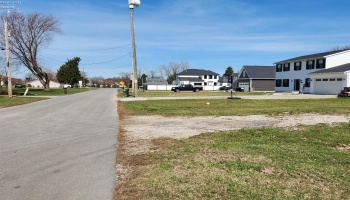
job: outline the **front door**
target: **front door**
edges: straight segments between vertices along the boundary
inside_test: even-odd
[[[294,91],[300,91],[300,79],[294,79]]]

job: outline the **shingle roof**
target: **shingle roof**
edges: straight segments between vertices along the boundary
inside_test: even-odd
[[[345,64],[338,66],[326,69],[320,70],[315,72],[309,73],[311,74],[326,73],[336,73],[340,72],[339,73],[347,71],[350,71],[350,63],[346,64]]]
[[[243,66],[243,67],[246,71],[246,72],[250,79],[251,78],[256,78],[254,79],[261,78],[266,78],[275,79],[276,75],[276,70],[275,66]]]
[[[347,50],[339,50],[335,51],[330,51],[321,53],[313,54],[302,56],[297,57],[281,61],[275,63],[280,63],[289,61],[298,60],[305,60],[309,59],[322,58],[326,56],[341,52],[345,51],[349,51]]]
[[[178,75],[200,75],[198,76],[203,75],[220,75],[214,72],[209,70],[197,69],[188,69],[184,71],[179,73]]]

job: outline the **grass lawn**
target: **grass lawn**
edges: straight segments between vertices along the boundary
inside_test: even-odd
[[[45,96],[58,96],[65,95],[64,92],[63,88],[51,88],[49,92],[44,91],[42,88],[29,88],[28,93],[28,95]],[[67,94],[74,94],[91,90],[90,88],[67,88]],[[19,94],[24,93],[26,89],[24,88],[15,88],[14,87],[13,92]]]
[[[129,186],[144,199],[350,199],[350,154],[349,150],[350,140],[349,124],[333,127],[324,125],[310,126],[301,126],[296,129],[281,129],[275,128],[251,129],[205,134],[184,140],[156,140],[157,151],[144,156],[136,156],[132,159],[142,159],[137,162],[148,163],[144,167],[141,175]]]
[[[139,90],[138,92],[138,96],[141,97],[165,97],[172,96],[176,97],[187,96],[225,96],[229,97],[230,96],[230,92],[220,91],[202,91],[198,92],[184,91],[180,92],[166,91],[151,91],[147,90],[143,91],[144,90]],[[257,92],[234,92],[233,94],[237,96],[257,95],[270,95],[273,93]],[[119,97],[126,97],[126,95],[122,93],[119,93]],[[132,93],[130,88],[130,95],[133,96],[135,95]]]
[[[4,95],[0,97],[0,108],[24,104],[47,99],[45,98],[29,97],[32,96],[58,96],[65,95],[63,89],[61,88],[53,88],[48,92],[47,92],[40,88],[29,88],[29,90],[27,96],[28,97],[24,97],[16,96],[24,93],[26,89],[24,88],[13,88],[13,93],[14,97],[13,98],[9,98]],[[87,91],[91,90],[92,89],[86,88],[81,88],[83,89],[77,88],[68,88],[68,92],[67,90],[68,95]],[[3,88],[3,92],[7,89]]]
[[[313,126],[301,126],[285,128],[270,128],[248,129],[208,133],[182,140],[166,139],[153,140],[152,152],[140,155],[140,154],[123,157],[123,161],[139,170],[123,185],[127,189],[125,199],[350,199],[350,123],[345,123],[332,126],[322,124]],[[210,116],[269,114],[267,115],[310,113],[350,115],[350,99],[346,98],[339,99],[268,100],[180,100],[120,102],[120,109],[128,114],[137,115],[189,116]]]
[[[4,96],[0,96],[0,108],[13,106],[25,104],[34,102],[39,101],[47,99],[46,98],[42,98],[28,97],[24,98],[18,97],[9,98]]]
[[[286,100],[241,100],[213,99],[208,100],[202,99],[180,100],[139,101],[121,102],[121,105],[127,110],[129,114],[148,115],[179,116],[213,116],[243,115],[264,114],[270,115],[281,114],[315,113],[330,114],[343,114],[350,115],[350,98],[339,98],[337,99],[308,99]]]

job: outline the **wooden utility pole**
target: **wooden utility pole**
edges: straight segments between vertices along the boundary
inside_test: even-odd
[[[133,78],[132,82],[133,86],[132,87],[134,91],[134,96],[137,97],[138,95],[138,89],[137,67],[136,50],[135,34],[134,27],[134,5],[130,5],[129,8],[130,8],[131,26],[132,41],[133,55]]]
[[[8,77],[8,97],[12,98],[12,87],[11,74],[10,61],[10,57],[9,42],[9,38],[8,24],[6,19],[4,23],[5,39],[5,46],[6,54],[6,58]]]

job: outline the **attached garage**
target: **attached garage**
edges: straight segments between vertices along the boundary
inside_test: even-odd
[[[311,82],[310,87],[310,92],[314,94],[328,94],[335,95],[339,93],[342,88],[346,87],[350,87],[350,64],[346,64],[344,65],[338,66],[310,73]]]
[[[314,94],[338,94],[339,92],[343,87],[343,81],[342,83],[343,78],[316,78],[315,81],[314,90]]]

